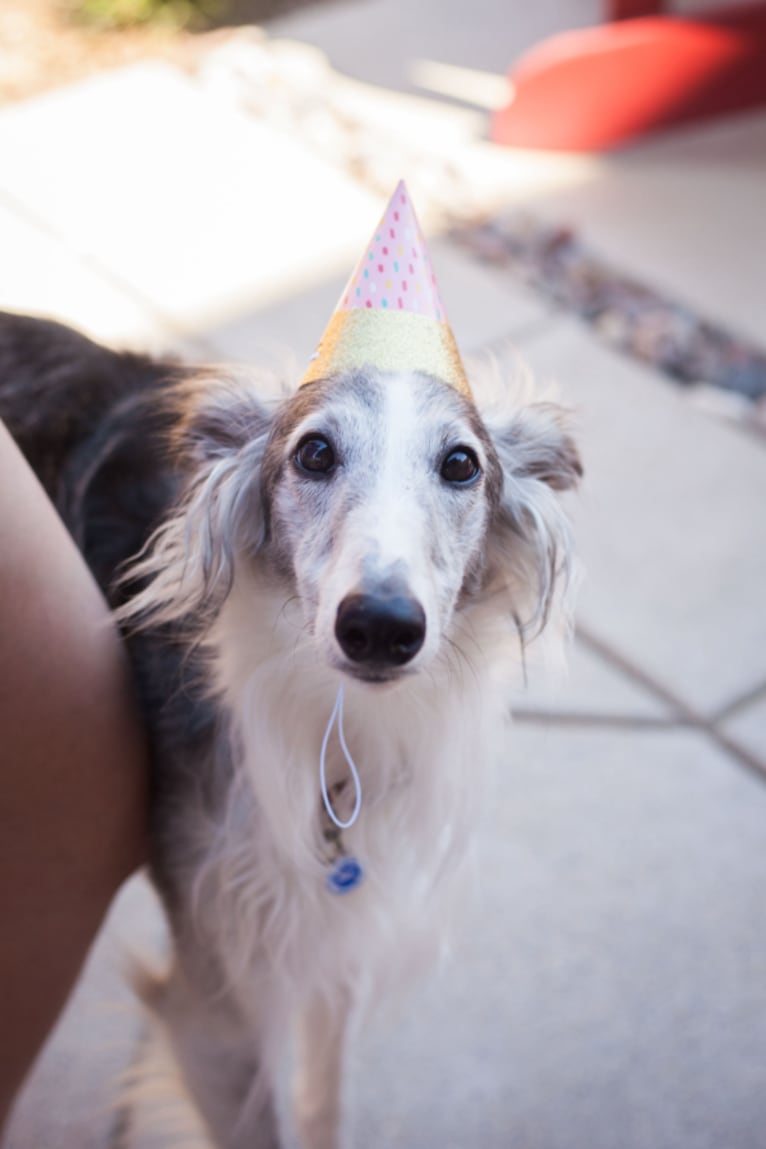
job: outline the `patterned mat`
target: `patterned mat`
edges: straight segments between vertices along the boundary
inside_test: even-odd
[[[525,217],[511,216],[452,228],[451,238],[481,262],[505,269],[564,308],[588,322],[606,343],[648,364],[706,399],[711,407],[710,388],[720,389],[724,396],[718,408],[733,417],[747,420],[766,431],[766,354],[699,315],[692,308],[620,273],[596,257],[570,229],[544,226]]]

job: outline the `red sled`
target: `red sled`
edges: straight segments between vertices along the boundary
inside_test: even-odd
[[[514,147],[575,151],[599,151],[613,148],[645,134],[702,119],[751,108],[766,103],[766,4],[706,13],[703,20],[656,14],[553,36],[528,52],[510,74],[514,94],[508,106],[494,114],[491,135],[495,143]]]

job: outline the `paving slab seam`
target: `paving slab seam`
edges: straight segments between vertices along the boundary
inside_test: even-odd
[[[56,243],[85,269],[136,304],[157,322],[166,334],[169,343],[181,341],[205,359],[214,361],[217,357],[214,346],[198,336],[187,334],[174,320],[159,309],[154,302],[148,299],[130,282],[115,272],[89,252],[69,243],[66,238],[42,216],[31,210],[11,193],[0,186],[0,205],[46,237]]]
[[[593,633],[590,629],[578,624],[576,632],[578,639],[593,652],[666,705],[674,712],[675,725],[696,729],[745,769],[758,777],[760,781],[766,783],[766,763],[718,727],[716,718],[709,718],[700,714],[667,688],[653,679],[650,675]]]
[[[721,723],[728,720],[754,704],[766,699],[766,682],[762,682],[735,698],[717,711],[710,721],[717,726]]]
[[[575,726],[636,730],[671,730],[680,728],[695,729],[698,724],[686,718],[671,718],[624,714],[612,714],[596,712],[570,711],[520,707],[512,709],[513,721],[527,724]]]
[[[610,664],[666,705],[680,717],[694,726],[706,721],[680,697],[658,682],[649,674],[623,655],[581,623],[576,625],[576,637],[585,647]]]

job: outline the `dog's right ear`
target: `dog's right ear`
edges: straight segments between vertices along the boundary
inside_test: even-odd
[[[272,411],[248,380],[234,375],[201,375],[174,389],[171,399],[175,417],[171,437],[173,448],[185,469],[197,471],[234,455],[251,445],[260,444],[264,447],[272,421]]]
[[[145,551],[126,573],[126,579],[143,583],[143,588],[118,612],[122,621],[166,623],[187,619],[198,628],[217,613],[232,587],[237,555],[255,558],[263,545],[267,529],[267,512],[262,492],[261,469],[276,404],[271,408],[245,376],[201,376],[174,387],[168,396],[167,416],[170,448],[183,479],[177,504],[151,539]]]
[[[215,597],[222,586],[230,587],[235,553],[241,550],[255,556],[265,538],[267,513],[261,483],[261,469],[275,409],[269,407],[249,376],[229,375],[195,379],[187,395],[181,397],[181,410],[176,432],[176,442],[182,464],[189,477],[185,505],[188,535],[200,540],[201,571],[206,594]]]

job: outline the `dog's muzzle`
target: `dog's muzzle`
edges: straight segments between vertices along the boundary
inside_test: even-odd
[[[423,646],[426,632],[426,617],[418,600],[402,595],[352,594],[343,599],[338,609],[335,626],[335,635],[344,654],[353,662],[372,670],[384,670],[402,666],[411,661]]]

